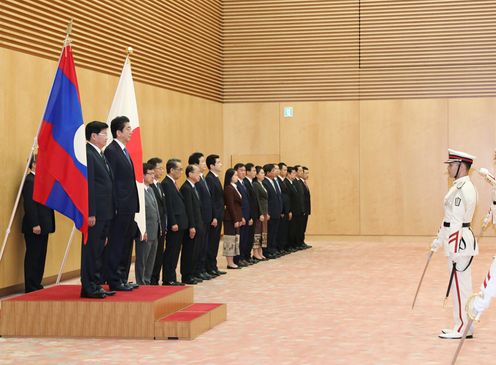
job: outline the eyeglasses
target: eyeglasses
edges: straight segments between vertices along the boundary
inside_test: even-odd
[[[106,133],[98,133],[98,135],[107,137],[109,135]]]
[[[183,171],[183,168],[174,168],[174,170],[181,171]]]

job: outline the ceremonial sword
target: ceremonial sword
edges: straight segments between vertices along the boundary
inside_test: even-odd
[[[414,297],[411,309],[413,310],[418,294],[424,277],[429,264],[434,252],[432,249],[429,254],[423,271]]]

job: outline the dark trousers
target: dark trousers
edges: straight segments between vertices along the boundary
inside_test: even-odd
[[[208,252],[209,242],[209,224],[204,223],[206,228],[201,231],[201,238],[200,236],[197,243],[198,249],[198,256],[196,260],[194,274],[197,275],[206,271],[206,264]]]
[[[220,236],[222,225],[222,221],[219,221],[217,227],[209,226],[208,230],[209,232],[209,244],[207,252],[206,269],[208,271],[214,271],[218,270],[217,264],[217,260],[216,260],[219,248]]]
[[[245,225],[244,225],[239,228],[240,240],[239,245],[240,255],[234,257],[234,262],[237,263],[241,260],[245,260],[248,258],[245,255],[247,250],[250,232],[250,228],[247,224]]]
[[[169,230],[166,236],[166,246],[164,254],[163,273],[163,281],[166,282],[177,281],[176,272],[177,265],[181,251],[182,241],[183,243],[183,237],[186,231],[184,230],[180,230],[176,232]]]
[[[278,231],[280,223],[280,218],[274,219],[272,216],[268,222],[268,246],[266,251],[270,253],[277,251],[277,241]]]
[[[133,241],[136,234],[136,224],[134,221],[134,214],[118,214],[113,218],[109,241],[105,251],[105,273],[106,279],[111,289],[115,287],[119,286],[123,283],[127,283],[131,261],[133,245]]]
[[[250,226],[248,226],[248,241],[247,245],[246,250],[244,253],[244,259],[247,260],[251,258],[251,252],[253,248],[255,231],[255,220],[254,220],[252,225]]]
[[[104,221],[97,219],[94,226],[88,228],[88,236],[87,243],[82,242],[81,261],[81,277],[82,291],[86,294],[90,294],[96,292],[101,288],[99,284],[102,280],[103,273],[102,272],[103,266],[105,242],[109,236],[112,220],[104,220]]]
[[[306,214],[303,217],[302,229],[301,238],[301,242],[304,243],[305,239],[305,235],[306,233],[309,216],[310,215]]]
[[[181,269],[180,267],[182,281],[191,279],[196,273],[195,271],[199,256],[202,243],[203,234],[204,234],[202,229],[198,229],[193,239],[189,237],[189,229],[185,231],[181,253]]]
[[[165,238],[165,234],[163,234],[158,237],[158,243],[153,270],[151,278],[151,284],[153,285],[157,285],[159,284],[160,276],[160,272],[161,272],[164,261],[163,257],[164,255]],[[162,273],[162,278],[164,277]]]
[[[28,293],[37,290],[43,289],[42,282],[44,272],[47,250],[48,238],[48,234],[42,234],[38,235],[31,233],[26,233],[24,234],[26,246],[26,251],[24,261],[25,293]]]
[[[278,229],[277,244],[277,249],[279,250],[283,250],[287,248],[288,246],[288,235],[289,223],[288,216],[286,213],[284,217],[280,219],[280,224]]]
[[[293,247],[294,248],[301,244],[300,239],[300,233],[303,226],[303,218],[302,214],[298,215],[294,214],[292,220],[288,222],[288,239],[289,247]]]

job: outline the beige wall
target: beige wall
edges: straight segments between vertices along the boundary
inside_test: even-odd
[[[2,149],[0,154],[2,203],[0,209],[0,232],[2,239],[6,230],[25,163],[43,112],[56,68],[56,62],[0,48],[0,118],[4,132],[0,136],[0,145]],[[135,84],[143,140],[144,158],[159,156],[165,159],[173,156],[186,160],[191,152],[199,150],[207,154],[222,151],[223,141],[222,116],[222,104],[140,83]],[[105,121],[119,78],[81,68],[77,69],[84,121],[99,120]],[[21,207],[18,211],[11,231],[4,257],[0,263],[0,289],[23,282],[23,271],[24,242],[19,230],[23,211]],[[56,213],[57,232],[50,237],[45,274],[45,277],[56,275],[59,267],[72,226],[68,219]],[[79,269],[80,251],[80,234],[77,233],[65,268],[66,272]]]
[[[226,156],[241,154],[249,155],[264,151],[280,155],[280,159],[289,164],[302,164],[310,167],[313,210],[309,225],[309,233],[323,235],[402,236],[434,236],[442,217],[442,200],[448,187],[446,167],[442,162],[446,157],[448,146],[473,153],[478,157],[475,166],[493,168],[492,155],[495,144],[495,132],[496,98],[475,98],[471,99],[432,99],[275,103],[244,103],[224,104],[224,147]],[[479,193],[479,201],[474,222],[474,233],[478,233],[481,219],[489,207],[489,187],[474,170],[471,176]],[[283,118],[283,106],[294,106],[294,118]],[[489,229],[486,235],[494,235],[494,229]]]

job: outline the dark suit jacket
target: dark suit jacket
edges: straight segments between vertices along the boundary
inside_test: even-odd
[[[241,204],[242,206],[242,199],[236,190],[233,186],[229,184],[225,187],[224,192],[225,207],[225,211],[224,220],[227,221],[237,222],[241,222],[242,218],[243,218],[242,213]]]
[[[302,215],[304,207],[303,206],[303,196],[298,190],[298,185],[297,180],[294,180],[292,184],[288,179],[285,180],[287,188],[290,201],[291,208],[291,212],[296,215]]]
[[[130,164],[119,144],[114,140],[111,144],[106,147],[104,153],[112,172],[114,179],[115,202],[117,214],[134,214],[140,210],[136,179],[132,162]]]
[[[162,185],[158,182],[158,188],[155,184],[151,184],[150,186],[153,190],[158,206],[160,217],[162,231],[163,235],[166,231],[167,227],[167,209],[165,195]]]
[[[306,214],[310,215],[311,213],[311,201],[310,192],[308,187],[303,181],[302,183],[304,191],[305,205],[305,210]]]
[[[224,211],[224,197],[222,185],[218,177],[216,177],[211,171],[206,175],[205,179],[207,183],[210,190],[212,202],[213,210],[213,218],[216,218],[220,223],[223,219]]]
[[[185,208],[188,219],[188,228],[195,228],[197,231],[204,228],[202,217],[201,210],[201,205],[199,197],[193,188],[188,180],[186,180],[181,187],[180,191],[184,199]]]
[[[54,211],[51,209],[33,200],[34,180],[34,175],[30,172],[26,177],[22,191],[24,211],[25,213],[22,222],[22,232],[24,233],[33,234],[32,228],[39,225],[41,228],[41,234],[53,233],[55,230],[55,226]]]
[[[250,218],[250,209],[249,198],[249,194],[246,188],[242,182],[238,180],[237,184],[238,190],[242,197],[242,211],[243,219],[244,217],[247,222]]]
[[[278,177],[277,178],[281,191],[283,204],[283,214],[287,214],[291,211],[289,193],[287,187],[287,186],[282,178]]]
[[[213,207],[211,194],[205,179],[201,179],[195,186],[200,198],[201,206],[201,210],[203,222],[206,225],[210,225],[213,218]]]
[[[165,194],[167,214],[167,225],[169,230],[171,226],[176,224],[179,226],[179,230],[184,230],[188,228],[188,218],[182,194],[178,191],[174,182],[167,175],[161,183]]]
[[[293,183],[297,191],[298,202],[299,202],[301,209],[301,214],[303,214],[306,212],[305,209],[305,191],[304,193],[305,188],[304,183],[300,180],[298,178],[294,180]]]
[[[272,219],[279,219],[281,214],[282,214],[283,208],[282,198],[280,194],[278,194],[272,184],[269,180],[269,178],[265,178],[263,181],[263,184],[267,191],[268,195],[268,213]]]
[[[95,216],[97,220],[111,220],[115,213],[113,185],[113,179],[110,167],[107,168],[104,159],[94,147],[89,144],[86,145],[87,157],[88,185],[89,211],[88,217]]]
[[[260,213],[260,205],[252,183],[248,180],[248,178],[243,179],[243,183],[245,187],[248,192],[248,196],[250,209],[250,218],[255,220],[259,218],[261,214]]]
[[[260,182],[256,179],[254,180],[253,181],[253,187],[259,204],[260,214],[260,215],[264,215],[268,213],[268,194]]]

